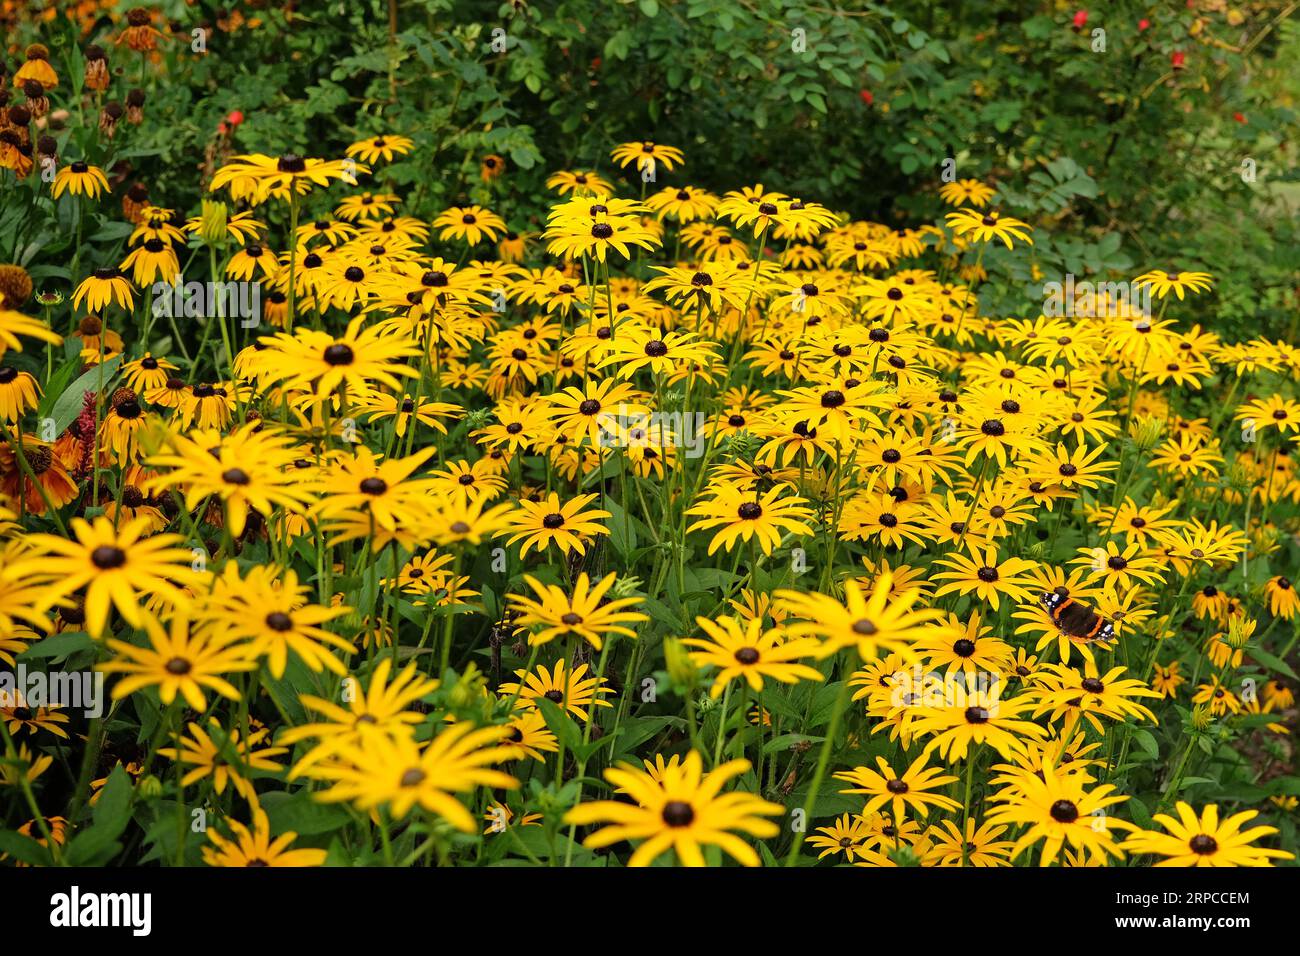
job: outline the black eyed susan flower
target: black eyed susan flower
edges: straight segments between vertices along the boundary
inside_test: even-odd
[[[1152,712],[1133,698],[1159,698],[1159,693],[1150,689],[1140,680],[1122,677],[1127,669],[1120,665],[1100,675],[1095,662],[1087,661],[1082,672],[1064,665],[1048,663],[1044,667],[1041,683],[1033,692],[1040,702],[1034,716],[1048,715],[1049,723],[1065,718],[1067,725],[1073,724],[1080,716],[1086,719],[1101,733],[1105,731],[1095,714],[1117,720],[1131,720],[1135,723],[1145,719],[1155,723],[1156,719]]]
[[[73,196],[83,195],[93,201],[109,189],[107,179],[102,169],[81,160],[63,166],[56,172],[52,187],[52,195],[56,200],[66,192]]]
[[[313,512],[325,518],[346,517],[349,512],[356,512],[381,529],[393,531],[404,525],[426,524],[437,505],[428,499],[429,479],[411,477],[434,454],[434,447],[427,447],[407,457],[383,459],[363,445],[358,445],[355,455],[338,457],[328,462],[317,477],[314,490],[318,496]]]
[[[370,172],[368,167],[353,160],[326,160],[303,157],[295,153],[287,153],[277,158],[262,154],[246,154],[237,156],[216,171],[209,187],[210,192],[228,188],[232,199],[242,199],[258,205],[270,198],[283,199],[307,194],[317,187],[324,187],[337,180],[354,180],[356,173]]]
[[[593,217],[566,217],[554,220],[542,236],[549,241],[546,248],[550,254],[573,260],[590,257],[602,263],[606,262],[611,252],[616,252],[625,259],[632,258],[632,246],[653,250],[659,243],[658,237],[632,217],[599,214]]]
[[[710,218],[719,201],[717,197],[705,190],[690,186],[677,187],[666,187],[648,197],[645,202],[647,207],[661,219],[668,217],[680,223],[687,223]]]
[[[396,156],[406,155],[413,149],[414,143],[409,137],[398,135],[387,135],[381,134],[349,144],[344,155],[360,158],[363,163],[374,164],[380,161],[389,162]]]
[[[635,328],[610,341],[607,355],[597,367],[616,365],[619,377],[630,378],[643,368],[656,375],[665,374],[689,362],[706,364],[716,359],[716,346],[689,332],[663,331],[653,328]]]
[[[761,839],[777,836],[778,826],[762,817],[781,815],[784,808],[743,791],[721,792],[724,785],[749,770],[748,760],[731,760],[704,774],[701,754],[692,750],[680,764],[667,764],[659,777],[628,766],[606,769],[604,778],[635,802],[597,801],[581,804],[568,812],[564,821],[576,825],[609,823],[586,838],[583,845],[595,849],[626,841],[640,841],[626,864],[632,867],[648,866],[671,849],[682,866],[699,867],[706,865],[701,846],[717,846],[744,866],[760,866],[759,855],[736,832]]]
[[[756,291],[754,280],[749,274],[721,263],[714,263],[697,269],[654,266],[662,275],[646,283],[643,290],[647,293],[661,290],[667,299],[685,312],[706,310],[715,316],[728,308],[740,310]]]
[[[392,658],[384,655],[371,674],[363,691],[354,678],[345,678],[349,692],[343,702],[347,706],[312,695],[302,694],[299,699],[306,710],[324,719],[288,728],[277,737],[280,743],[290,745],[309,739],[318,741],[291,770],[290,778],[300,776],[310,766],[333,757],[339,752],[364,746],[369,736],[376,734],[397,738],[406,737],[413,726],[423,722],[424,715],[411,707],[436,690],[439,682],[422,676],[412,662],[390,680]]]
[[[580,637],[599,651],[605,639],[616,634],[635,638],[638,632],[626,625],[649,620],[647,616],[631,609],[640,604],[642,599],[637,597],[606,598],[606,594],[615,585],[616,575],[612,572],[594,583],[583,573],[579,575],[571,594],[561,587],[544,583],[529,574],[523,578],[537,598],[514,594],[506,595],[517,615],[515,622],[519,627],[530,628],[528,640],[529,645],[539,645],[570,635]]]
[[[551,492],[542,502],[520,501],[518,510],[505,516],[508,527],[500,533],[507,536],[508,543],[522,542],[520,553],[521,558],[534,548],[540,551],[553,546],[565,554],[573,552],[584,555],[592,537],[601,534],[608,534],[610,530],[598,522],[613,516],[609,512],[599,509],[586,509],[597,498],[597,494],[581,494],[562,504],[557,493]]]
[[[1212,716],[1221,716],[1240,713],[1242,709],[1241,700],[1233,690],[1223,682],[1219,676],[1215,674],[1208,682],[1198,685],[1192,699],[1193,703],[1204,705]]]
[[[1276,617],[1286,620],[1292,620],[1300,608],[1300,597],[1297,597],[1295,586],[1289,578],[1280,575],[1270,578],[1265,585],[1265,593],[1269,601],[1270,612]]]
[[[478,205],[472,205],[464,207],[452,207],[440,214],[433,222],[434,228],[440,229],[439,238],[443,241],[455,240],[464,242],[471,247],[477,245],[485,239],[494,242],[506,231],[506,224],[498,215]]]
[[[988,744],[1006,758],[1025,747],[1027,738],[1044,738],[1049,733],[1044,727],[1020,716],[1033,708],[1035,701],[1024,696],[1002,699],[999,685],[995,684],[989,689],[967,689],[961,681],[946,681],[938,688],[922,688],[921,698],[916,704],[910,731],[919,737],[930,737],[925,749],[926,754],[937,751],[942,758],[953,761],[965,758],[972,744]]]
[[[1014,246],[1014,239],[1033,245],[1033,240],[1029,238],[1030,227],[1023,221],[1004,215],[994,210],[982,211],[971,209],[964,209],[946,214],[945,221],[957,236],[968,237],[975,242],[987,242],[994,239],[1001,240],[1009,250]]]
[[[1290,431],[1300,432],[1300,403],[1276,394],[1263,399],[1257,399],[1238,407],[1233,419],[1250,425],[1257,431],[1273,428],[1283,435]]]
[[[213,791],[220,796],[228,786],[250,803],[256,803],[256,794],[249,776],[253,771],[272,773],[283,772],[283,767],[273,759],[287,753],[287,748],[276,746],[262,747],[268,736],[266,728],[251,729],[246,739],[239,728],[224,729],[216,717],[210,717],[205,728],[195,721],[188,724],[189,737],[179,736],[176,747],[158,748],[158,754],[193,769],[187,771],[180,780],[183,788],[210,777]]]
[[[297,454],[292,440],[276,430],[252,422],[225,436],[209,429],[171,436],[168,447],[148,459],[150,467],[161,471],[147,483],[150,490],[176,488],[184,490],[187,507],[194,508],[199,502],[212,497],[223,502],[231,534],[237,537],[243,534],[250,510],[267,517],[278,507],[301,513],[312,500],[311,492],[293,472],[291,466]]]
[[[0,721],[11,736],[21,733],[35,734],[44,731],[63,739],[69,739],[69,734],[63,725],[70,724],[70,717],[57,707],[33,704],[22,691],[14,687],[12,691],[8,690],[0,698]]]
[[[230,837],[225,836],[215,827],[208,829],[208,838],[212,846],[203,846],[202,853],[205,864],[211,867],[314,867],[323,865],[328,851],[320,849],[289,849],[298,835],[292,831],[287,831],[272,839],[270,823],[265,811],[258,807],[253,810],[252,829],[238,821],[226,817],[226,824],[230,831]]]
[[[257,664],[236,639],[218,632],[201,633],[194,629],[186,614],[175,613],[166,627],[153,616],[145,616],[142,622],[151,646],[145,647],[114,639],[108,642],[117,657],[97,667],[102,672],[123,675],[114,685],[111,694],[115,701],[147,687],[156,687],[162,704],[169,705],[180,695],[189,707],[202,714],[207,708],[205,689],[231,700],[240,700],[240,694],[228,678],[229,674],[256,669]]]
[[[991,187],[978,180],[967,178],[945,183],[939,190],[940,198],[949,205],[955,206],[968,205],[978,208],[985,207],[995,194],[995,190]]]
[[[1115,541],[1107,541],[1104,547],[1079,548],[1079,557],[1072,559],[1071,564],[1088,567],[1088,582],[1094,586],[1102,584],[1118,590],[1126,589],[1136,584],[1152,584],[1163,580],[1164,576],[1159,569],[1159,561],[1137,544],[1129,544],[1121,548]]]
[[[112,604],[129,624],[140,627],[146,618],[141,609],[142,597],[157,596],[180,608],[188,606],[189,600],[176,584],[187,580],[190,573],[191,552],[173,546],[183,541],[179,535],[165,534],[143,537],[148,522],[142,518],[115,527],[106,519],[98,516],[92,523],[77,517],[70,525],[75,541],[49,534],[30,536],[34,549],[32,558],[42,574],[53,576],[46,590],[52,602],[85,586],[86,626],[93,637],[104,634]]]
[[[691,660],[701,668],[713,667],[718,669],[709,694],[716,699],[735,678],[743,678],[754,692],[761,692],[765,677],[781,683],[792,684],[802,680],[824,681],[824,675],[798,660],[818,654],[821,646],[816,638],[799,638],[787,639],[780,628],[765,630],[760,619],[743,620],[724,615],[714,620],[704,617],[696,617],[696,624],[708,637],[683,639],[683,644],[699,649],[690,653]]]
[[[308,587],[299,584],[296,572],[265,565],[252,567],[241,578],[237,564],[228,563],[208,594],[201,599],[194,612],[202,626],[222,635],[224,639],[241,641],[243,652],[251,659],[266,659],[270,673],[277,679],[284,675],[289,651],[317,674],[325,667],[339,676],[347,673],[346,666],[328,648],[350,654],[353,649],[350,642],[325,630],[320,626],[348,613],[350,609],[344,606],[320,607],[307,602]]]
[[[831,826],[818,828],[805,840],[809,845],[822,851],[818,855],[818,860],[836,854],[843,854],[848,861],[852,861],[859,849],[863,847],[871,831],[868,824],[860,815],[845,812]]]
[[[870,589],[865,590],[856,580],[844,582],[844,602],[822,593],[785,590],[776,592],[777,605],[791,617],[784,627],[793,636],[810,635],[820,637],[823,642],[819,657],[828,657],[847,647],[854,647],[863,661],[868,661],[895,651],[908,651],[912,642],[930,632],[927,625],[942,618],[942,612],[931,608],[914,608],[920,597],[920,590],[909,589],[897,594],[893,593],[894,579],[890,572],[882,572]]]
[[[1243,830],[1244,826],[1260,814],[1254,810],[1245,810],[1221,820],[1217,804],[1207,804],[1198,815],[1191,805],[1179,800],[1175,808],[1177,819],[1167,814],[1156,814],[1152,819],[1167,831],[1140,830],[1130,834],[1123,847],[1133,853],[1145,853],[1163,857],[1153,865],[1160,867],[1179,867],[1200,866],[1223,867],[1244,866],[1267,867],[1274,865],[1273,861],[1294,859],[1294,853],[1254,845],[1257,841],[1278,832],[1274,826],[1258,826]]]
[[[717,488],[716,493],[687,509],[687,514],[700,517],[686,529],[692,531],[717,528],[707,551],[711,555],[721,548],[731,552],[739,542],[755,539],[766,556],[781,545],[782,531],[799,536],[810,536],[814,531],[805,521],[813,516],[804,499],[794,495],[783,495],[784,489],[778,486],[762,494],[746,492],[726,485]]]
[[[612,692],[604,678],[588,676],[588,665],[584,663],[567,669],[565,660],[561,659],[550,669],[540,664],[535,671],[518,670],[514,673],[521,681],[501,684],[498,694],[508,699],[514,698],[516,707],[522,709],[535,708],[538,698],[545,698],[583,722],[591,719],[587,709],[614,706],[603,696]]]
[[[131,389],[124,387],[115,390],[110,398],[101,427],[101,449],[111,452],[116,460],[125,465],[135,463],[140,454],[139,437],[149,426],[149,419],[139,400],[138,395]]]
[[[1155,270],[1142,274],[1133,280],[1134,288],[1149,287],[1152,295],[1162,300],[1172,292],[1181,301],[1187,292],[1199,293],[1206,291],[1211,287],[1212,277],[1209,273],[1172,269],[1163,271]]]
[[[1199,475],[1217,475],[1224,460],[1220,453],[1217,441],[1208,442],[1187,434],[1180,434],[1160,445],[1149,461],[1150,466],[1181,477],[1191,477]]]
[[[138,393],[143,393],[164,386],[172,373],[177,371],[177,367],[164,357],[155,356],[147,351],[143,357],[122,364],[122,371],[125,385]]]
[[[611,151],[611,159],[623,169],[635,163],[637,171],[643,174],[648,174],[651,182],[655,172],[660,162],[669,172],[676,166],[684,163],[683,153],[680,149],[651,141],[636,141],[620,144]]]
[[[517,756],[521,755],[545,763],[546,759],[545,754],[558,752],[559,742],[554,733],[547,728],[545,716],[536,708],[516,711],[507,725],[509,732],[503,741],[503,745],[513,750]]]
[[[95,270],[79,284],[73,295],[72,304],[74,309],[80,308],[84,302],[87,312],[100,313],[109,305],[115,302],[126,312],[134,311],[134,289],[131,283],[116,267],[102,267]]]
[[[765,190],[761,183],[738,191],[728,192],[719,203],[716,210],[717,216],[729,218],[739,230],[751,226],[754,237],[768,234],[773,226],[784,223],[784,212],[789,203],[789,197],[780,192]]]
[[[956,553],[935,562],[949,569],[932,575],[932,580],[948,582],[936,589],[935,596],[940,597],[947,593],[972,594],[979,600],[990,604],[995,611],[1000,607],[1000,595],[1005,595],[1015,602],[1025,601],[1030,594],[1025,574],[1034,567],[1034,562],[1016,557],[999,560],[997,545],[982,546],[968,542],[965,554]]]
[[[1073,491],[1086,488],[1094,491],[1103,484],[1114,484],[1113,479],[1106,476],[1106,472],[1115,471],[1119,466],[1117,462],[1098,460],[1106,449],[1102,445],[1090,450],[1082,446],[1070,448],[1065,444],[1058,442],[1054,451],[1046,450],[1038,454],[1027,456],[1023,463],[1030,479],[1047,484],[1056,484]]]
[[[1151,686],[1162,698],[1173,699],[1177,697],[1179,687],[1187,681],[1186,677],[1182,676],[1180,672],[1180,662],[1174,661],[1169,666],[1154,665]]]
[[[601,381],[588,381],[582,389],[572,386],[547,397],[551,407],[550,413],[554,430],[576,444],[586,443],[594,447],[601,447],[603,433],[615,431],[615,423],[629,417],[637,417],[646,414],[648,410],[638,399],[639,392],[629,384],[608,379]]]
[[[384,332],[376,327],[362,329],[364,318],[359,317],[350,321],[343,335],[337,336],[312,329],[299,329],[294,334],[282,333],[264,341],[266,348],[262,355],[267,380],[283,382],[287,388],[310,388],[319,396],[328,395],[342,384],[354,395],[367,393],[372,383],[382,384],[396,391],[402,389],[399,376],[414,377],[417,372],[399,361],[419,353],[414,344],[405,337]]]
[[[587,170],[566,171],[552,173],[546,180],[546,187],[557,191],[561,195],[572,194],[579,195],[611,195],[614,190],[613,185],[595,172]]]
[[[840,793],[867,795],[868,799],[861,812],[864,817],[888,806],[893,821],[902,821],[910,811],[923,818],[927,817],[930,809],[953,810],[960,808],[959,802],[939,793],[930,792],[959,780],[956,776],[945,775],[940,767],[925,767],[929,754],[924,754],[913,762],[903,774],[896,774],[884,757],[877,757],[878,772],[862,765],[850,771],[834,773],[835,778],[857,786],[844,790]]]
[[[929,852],[923,859],[923,865],[946,867],[969,866],[979,868],[1011,866],[1010,857],[1014,844],[1009,840],[1000,839],[1008,832],[1008,827],[968,819],[965,825],[965,836],[952,820],[939,821],[930,831],[933,842]]]
[[[20,446],[28,468],[23,468],[13,446],[0,444],[0,496],[32,515],[44,515],[48,511],[47,502],[55,508],[60,508],[78,495],[79,487],[59,455],[57,446],[24,437]]]
[[[36,379],[30,373],[19,370],[9,365],[0,365],[0,419],[12,423],[20,421],[29,410],[36,408],[39,402],[41,391]]]
[[[130,252],[120,265],[120,269],[125,272],[129,270],[136,285],[142,287],[148,286],[159,280],[169,284],[179,275],[180,265],[173,247],[170,243],[158,238],[149,238]]]
[[[1005,803],[990,813],[986,819],[992,823],[1024,826],[1028,828],[1015,842],[1012,857],[1017,857],[1030,846],[1042,842],[1039,866],[1050,866],[1066,846],[1100,857],[1123,858],[1123,851],[1111,834],[1115,828],[1134,829],[1131,825],[1108,814],[1106,809],[1129,799],[1116,793],[1113,785],[1106,784],[1089,789],[1087,778],[1083,774],[1045,767],[1042,776],[1029,776],[1023,779],[1019,789],[1007,794]]]

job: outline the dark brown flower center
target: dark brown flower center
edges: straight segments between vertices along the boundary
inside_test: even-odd
[[[323,357],[326,363],[335,366],[351,365],[354,360],[354,353],[350,346],[343,343],[334,343],[326,348],[323,353]]]
[[[90,559],[93,565],[101,570],[111,570],[123,567],[127,560],[126,552],[117,546],[109,545],[102,545],[97,547],[91,552]]]
[[[673,800],[664,804],[661,815],[663,820],[668,826],[676,828],[689,826],[696,816],[690,804],[683,801]]]
[[[1192,851],[1199,855],[1209,855],[1215,853],[1218,848],[1218,843],[1214,837],[1204,834],[1198,834],[1189,841],[1189,846]]]
[[[1058,822],[1068,824],[1075,822],[1079,817],[1079,810],[1075,803],[1069,800],[1062,799],[1053,803],[1049,810],[1051,817]]]

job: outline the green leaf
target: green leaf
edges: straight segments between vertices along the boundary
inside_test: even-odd
[[[332,832],[347,826],[349,819],[347,811],[336,805],[318,803],[312,799],[309,791],[301,790],[293,793],[271,791],[261,795],[260,799],[273,831],[277,833],[292,831],[302,836],[308,836]]]
[[[130,808],[133,792],[131,779],[120,764],[115,766],[94,808],[92,826],[78,832],[66,849],[66,860],[70,866],[102,866],[111,861],[121,849],[119,838],[131,819]]]
[[[74,381],[60,396],[51,410],[51,416],[54,420],[56,434],[62,434],[79,414],[83,405],[85,393],[98,391],[101,376],[106,391],[109,387],[112,379],[124,357],[120,354],[104,361],[102,370],[97,366],[89,370]]]
[[[1251,657],[1271,670],[1285,675],[1293,679],[1300,679],[1290,665],[1280,658],[1258,647],[1252,647],[1247,651]]]
[[[1153,760],[1158,759],[1160,754],[1158,743],[1153,735],[1147,730],[1140,728],[1133,729],[1133,738],[1140,748]]]
[[[548,727],[564,745],[569,751],[576,751],[582,744],[582,735],[576,723],[553,702],[546,698],[540,696],[534,700],[542,713]]]
[[[36,866],[49,866],[52,862],[49,852],[39,843],[33,839],[13,831],[0,830],[0,851],[17,860]]]
[[[85,632],[66,632],[49,636],[32,645],[19,655],[19,660],[52,659],[64,658],[76,652],[95,647],[94,641]]]
[[[131,234],[135,228],[131,223],[117,222],[107,222],[93,235],[89,237],[89,242],[101,242],[106,243],[119,240]]]

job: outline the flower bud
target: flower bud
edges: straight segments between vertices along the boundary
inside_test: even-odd
[[[214,201],[202,200],[202,207],[199,234],[204,243],[210,246],[222,246],[227,240],[227,231],[228,211],[224,203]]]

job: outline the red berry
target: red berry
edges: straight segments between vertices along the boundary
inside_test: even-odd
[[[874,97],[871,91],[864,89],[860,91],[859,95],[861,99],[865,104],[870,105],[874,103]]]
[[[1078,10],[1073,17],[1073,24],[1076,29],[1081,29],[1086,25],[1089,15],[1086,10]]]
[[[1246,119],[1243,113],[1239,112],[1234,112],[1233,117],[1236,122],[1241,123],[1246,123]]]
[[[1145,18],[1138,21],[1138,28],[1140,32],[1144,31],[1150,27],[1150,21]]]
[[[1174,51],[1171,55],[1171,65],[1173,69],[1182,69],[1185,64],[1185,53],[1181,51]]]
[[[241,124],[244,120],[244,114],[239,110],[233,110],[226,116],[226,121],[231,127],[235,127]]]

